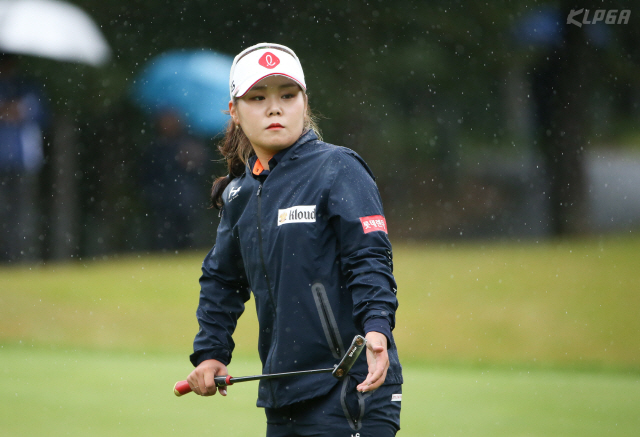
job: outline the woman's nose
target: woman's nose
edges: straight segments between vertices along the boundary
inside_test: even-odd
[[[279,99],[271,99],[270,102],[268,111],[268,115],[280,115],[282,114],[282,110],[279,104]]]

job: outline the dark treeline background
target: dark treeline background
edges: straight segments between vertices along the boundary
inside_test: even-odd
[[[618,7],[632,10],[629,24],[572,25],[565,22],[570,9],[612,9],[611,5],[594,1],[465,2],[401,0],[269,1],[73,0],[98,22],[114,53],[110,62],[102,69],[23,56],[21,69],[44,85],[56,121],[47,134],[47,163],[41,175],[41,254],[43,258],[85,257],[124,251],[141,251],[153,248],[149,217],[141,201],[137,176],[154,131],[149,120],[132,102],[129,89],[147,61],[168,49],[208,48],[232,55],[257,42],[276,42],[292,47],[300,58],[305,72],[312,108],[323,117],[320,121],[325,141],[354,149],[363,156],[377,175],[393,240],[436,238],[520,238],[594,232],[588,204],[589,183],[585,174],[584,158],[590,149],[637,145],[640,92],[640,6],[632,1]],[[193,212],[201,221],[195,246],[208,247],[214,242],[217,211],[207,209],[207,192],[214,175],[225,175],[224,165],[213,163],[203,181],[203,206]],[[544,28],[535,25],[539,14],[555,18],[555,26]],[[213,154],[216,138],[205,139]]]

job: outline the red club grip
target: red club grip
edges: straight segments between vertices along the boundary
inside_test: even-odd
[[[187,381],[185,379],[184,381],[180,381],[175,384],[174,389],[174,394],[177,396],[182,396],[182,395],[190,393],[192,391]]]
[[[181,396],[189,393],[192,391],[187,381],[186,380],[180,381],[175,384],[174,389],[174,394],[177,396]],[[217,387],[221,387],[233,385],[233,382],[231,381],[232,377],[230,374],[226,376],[220,376],[214,377],[215,384]]]

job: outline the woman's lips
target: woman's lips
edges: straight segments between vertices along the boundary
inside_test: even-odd
[[[277,123],[272,123],[266,128],[268,129],[272,129],[283,128],[283,126],[281,124]]]

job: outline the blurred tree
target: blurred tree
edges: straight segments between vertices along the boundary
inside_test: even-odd
[[[603,123],[594,116],[597,106],[594,96],[603,91],[611,101],[624,101],[620,91],[621,84],[630,89],[638,87],[638,64],[630,63],[631,53],[624,43],[637,37],[637,31],[633,26],[599,23],[590,23],[598,9],[602,10],[603,4],[597,1],[575,2],[568,0],[560,2],[557,8],[558,16],[563,20],[558,27],[560,40],[532,65],[532,89],[535,101],[538,126],[536,142],[544,158],[546,175],[550,183],[548,196],[551,216],[550,221],[551,232],[557,235],[589,232],[587,180],[585,165],[585,154],[592,140],[601,134],[593,128]],[[604,123],[615,122],[615,118]],[[569,22],[569,16],[575,17]]]
[[[143,226],[135,165],[153,136],[147,120],[129,101],[129,87],[141,68],[150,58],[169,49],[206,47],[233,55],[249,45],[262,41],[276,41],[294,48],[305,68],[312,107],[325,118],[320,123],[327,141],[350,147],[364,155],[378,177],[388,215],[395,224],[397,236],[456,235],[472,225],[464,216],[476,207],[479,219],[497,214],[493,206],[461,184],[461,170],[479,149],[531,151],[535,148],[546,158],[544,175],[550,182],[550,190],[535,184],[536,196],[547,195],[551,213],[549,233],[564,233],[584,229],[585,182],[582,158],[584,150],[597,135],[617,135],[612,119],[632,120],[637,115],[639,30],[634,25],[605,25],[608,43],[600,45],[580,27],[566,24],[567,9],[589,8],[591,4],[545,1],[479,3],[411,0],[233,1],[114,0],[107,2],[76,0],[100,25],[114,52],[112,64],[100,70],[29,59],[31,70],[46,85],[55,112],[67,114],[79,125],[79,153],[84,170],[79,180],[83,202],[83,249],[86,253],[134,249],[145,246],[138,236]],[[548,5],[559,10],[563,43],[549,51],[514,43],[513,30],[524,16]],[[513,108],[530,104],[509,99],[509,89],[515,85],[523,89],[535,84],[542,126],[536,136],[520,135],[521,127],[514,127]],[[614,109],[594,123],[593,109],[605,99]],[[207,246],[213,239],[213,234],[200,240]],[[595,90],[608,98],[597,99]]]

